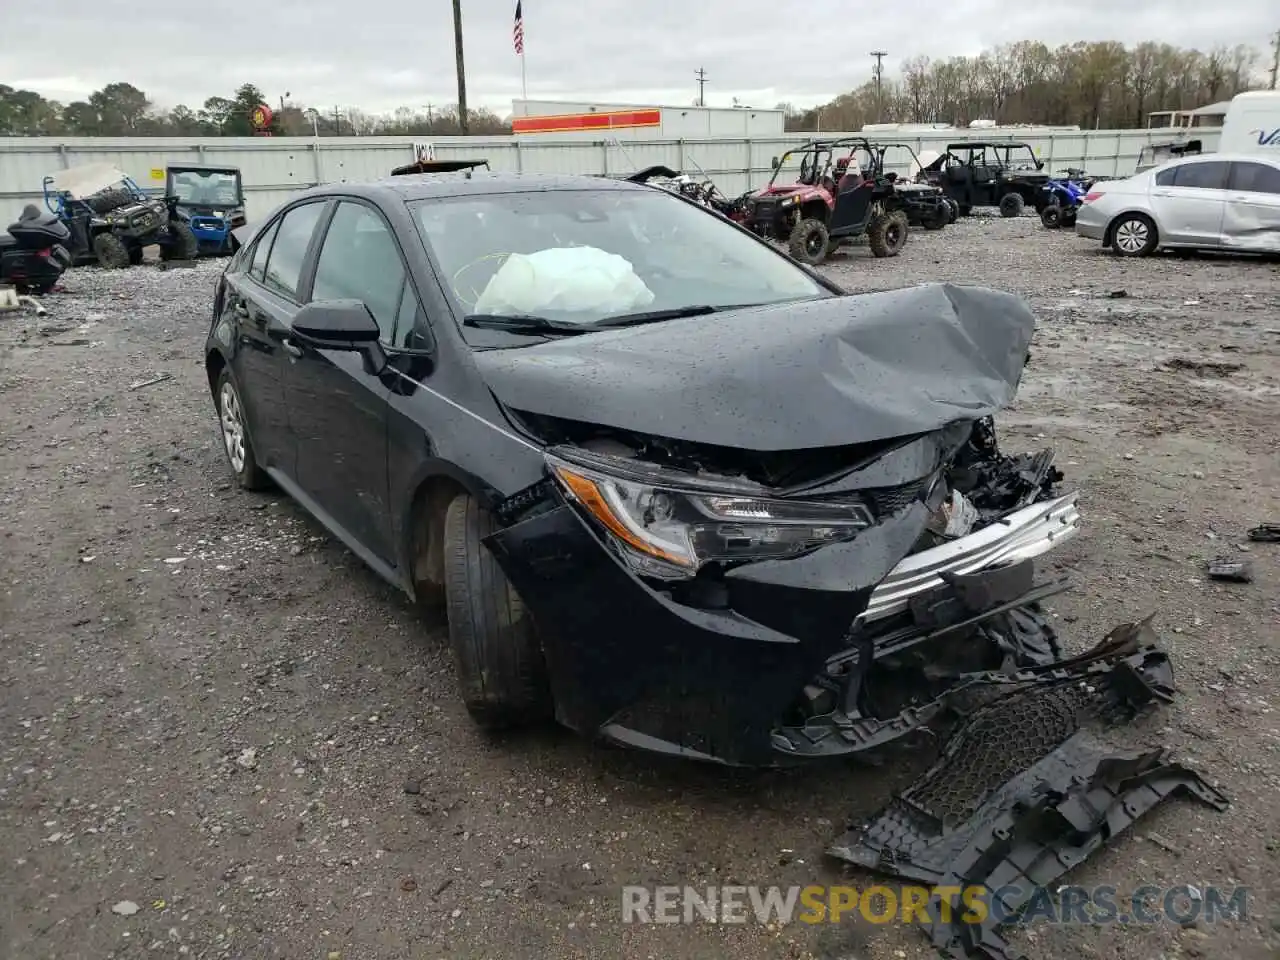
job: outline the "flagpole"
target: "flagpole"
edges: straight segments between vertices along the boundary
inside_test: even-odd
[[[525,55],[522,50],[520,57],[521,69],[522,95],[522,100],[527,101],[527,89],[525,63]]]

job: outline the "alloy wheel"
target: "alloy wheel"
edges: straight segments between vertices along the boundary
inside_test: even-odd
[[[1139,252],[1145,247],[1149,239],[1149,231],[1147,225],[1139,220],[1128,220],[1118,226],[1113,241],[1123,252],[1131,254]]]
[[[246,462],[245,433],[241,406],[233,385],[229,382],[223,382],[219,399],[221,428],[225,447],[232,466],[236,473],[240,473],[244,470]]]

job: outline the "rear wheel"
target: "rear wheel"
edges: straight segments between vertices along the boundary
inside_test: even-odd
[[[1125,214],[1114,223],[1111,230],[1111,247],[1118,256],[1139,257],[1149,255],[1156,247],[1158,240],[1155,224],[1143,214]]]
[[[954,224],[959,218],[961,211],[960,205],[953,199],[947,198],[947,203],[950,211],[949,216],[949,223]]]
[[[999,209],[1002,217],[1009,218],[1013,218],[1021,216],[1025,207],[1025,202],[1023,197],[1019,194],[1015,192],[1005,193],[999,203]]]
[[[884,214],[874,217],[867,227],[867,235],[872,254],[878,258],[897,256],[905,245],[909,231],[908,218],[903,210],[893,210]]]
[[[532,619],[483,540],[498,528],[494,518],[472,497],[462,493],[451,502],[445,515],[444,532],[445,596],[450,639],[462,698],[471,717],[485,729],[509,728],[548,718],[552,713],[552,702],[543,658]]]
[[[1077,219],[1077,211],[1074,209],[1064,209],[1062,213],[1061,221],[1063,228],[1073,228]]]
[[[224,368],[219,375],[215,389],[216,403],[223,447],[237,484],[248,491],[266,489],[270,484],[269,476],[259,467],[253,447],[247,431],[245,413],[236,384],[232,379],[229,369]]]
[[[1061,207],[1056,203],[1052,203],[1045,207],[1040,214],[1040,218],[1044,227],[1051,229],[1056,229],[1062,226],[1063,220],[1063,215]]]
[[[921,221],[923,228],[930,231],[940,230],[950,222],[950,206],[945,204],[940,204],[935,210],[929,211]]]
[[[798,221],[789,238],[789,253],[795,259],[808,265],[818,265],[825,259],[831,242],[826,225],[816,218],[805,218]]]
[[[195,259],[198,254],[198,242],[191,228],[188,224],[176,220],[169,223],[169,233],[168,242],[160,245],[160,255],[162,260],[166,261]]]
[[[130,251],[122,239],[110,233],[101,233],[93,238],[92,249],[97,262],[102,266],[109,269],[123,269],[131,265]]]
[[[143,246],[134,244],[128,246],[129,258],[130,265],[137,266],[143,264]]]

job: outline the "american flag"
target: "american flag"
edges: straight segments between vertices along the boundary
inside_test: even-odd
[[[517,4],[515,10],[513,33],[513,43],[515,52],[519,55],[522,55],[524,51],[524,36],[521,0],[517,0]]]

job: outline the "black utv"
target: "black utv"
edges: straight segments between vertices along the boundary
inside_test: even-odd
[[[920,179],[941,188],[958,205],[960,216],[968,216],[975,207],[997,207],[1003,217],[1017,217],[1030,205],[1039,215],[1046,203],[1044,188],[1050,177],[1029,143],[1013,141],[969,141],[949,144],[942,155],[923,168]]]

